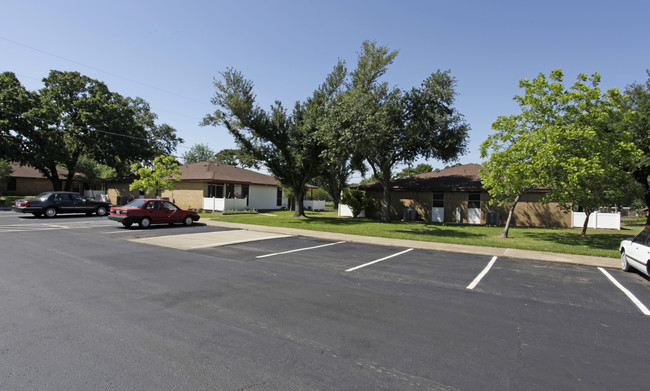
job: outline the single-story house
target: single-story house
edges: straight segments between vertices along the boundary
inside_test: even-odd
[[[8,180],[0,182],[0,194],[7,196],[27,196],[36,195],[45,192],[54,190],[52,182],[39,171],[29,166],[23,166],[13,162],[11,165],[12,172],[9,176]],[[76,175],[71,191],[82,193],[85,189],[82,175]],[[62,181],[63,186],[65,186],[67,173],[67,170],[59,169],[58,174]]]
[[[434,222],[449,222],[498,225],[505,224],[510,205],[503,207],[489,205],[491,197],[482,185],[479,174],[480,164],[466,164],[405,178],[401,178],[391,181],[391,217],[398,220],[410,215],[414,219]],[[538,204],[546,193],[543,189],[523,194],[515,209],[512,224],[519,226],[572,227],[571,214],[560,209],[558,203]],[[366,216],[376,218],[380,216],[381,185],[377,182],[357,186],[376,200],[375,206],[366,210]]]
[[[217,210],[222,211],[232,209],[281,209],[287,207],[287,200],[283,197],[283,193],[279,183],[274,177],[250,170],[214,161],[207,161],[179,166],[182,173],[175,189],[163,192],[160,196],[170,199],[182,208],[189,209]],[[107,192],[110,202],[117,205],[125,204],[128,200],[145,196],[138,190],[132,191],[128,188],[135,178],[131,177],[107,179]]]

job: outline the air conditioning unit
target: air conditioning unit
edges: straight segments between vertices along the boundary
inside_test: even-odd
[[[416,213],[414,209],[406,209],[404,210],[403,221],[414,221],[416,216]]]
[[[497,212],[488,212],[486,218],[486,224],[489,225],[498,225],[499,223],[499,213]]]

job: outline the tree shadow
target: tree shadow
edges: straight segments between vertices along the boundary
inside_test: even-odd
[[[615,235],[604,233],[587,233],[587,236],[583,237],[577,232],[559,232],[555,233],[549,232],[534,232],[532,230],[524,233],[525,237],[542,242],[553,243],[553,244],[586,247],[602,250],[618,250],[620,243],[624,238],[620,235]]]

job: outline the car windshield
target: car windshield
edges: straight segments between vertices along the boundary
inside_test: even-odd
[[[37,199],[43,201],[49,198],[52,193],[50,192],[45,192],[40,194],[35,197]]]
[[[142,199],[137,199],[135,200],[134,200],[125,205],[124,207],[133,208],[140,208],[144,205],[146,201]]]

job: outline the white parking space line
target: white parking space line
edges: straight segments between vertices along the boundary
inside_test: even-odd
[[[35,224],[33,225],[12,225],[0,227],[0,232],[21,232],[38,231],[60,229],[67,229],[70,227],[65,226],[50,224]]]
[[[598,267],[599,270],[617,287],[635,304],[644,315],[650,316],[650,310],[638,299],[637,299],[635,295],[627,289],[621,284],[610,274],[606,270],[601,267]]]
[[[345,272],[349,272],[360,269],[379,262],[398,256],[411,251],[414,249],[412,248],[400,252],[392,255],[364,264],[345,270]]]
[[[481,280],[489,271],[494,264],[498,257],[494,256],[488,264],[482,271],[466,288],[466,289],[471,290],[473,290],[478,284]]]
[[[345,243],[345,241],[340,241],[338,242],[325,244],[311,247],[297,249],[280,252],[256,256],[256,258],[264,258],[273,256],[286,254],[303,251],[320,248]]]
[[[0,229],[0,233],[20,232],[27,232],[38,231],[51,230],[60,229],[58,228],[44,228],[40,227],[42,228],[26,229]]]

